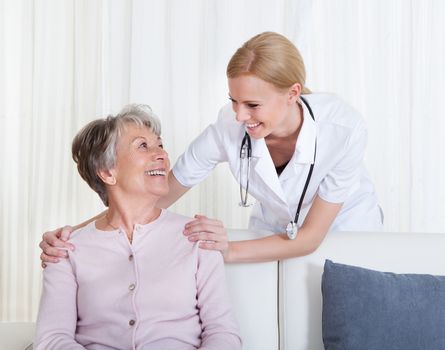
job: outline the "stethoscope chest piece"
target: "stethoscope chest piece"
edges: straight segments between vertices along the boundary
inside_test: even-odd
[[[294,221],[290,221],[287,226],[286,228],[286,232],[288,237],[290,240],[294,240],[296,237],[298,232],[298,228],[296,223]]]

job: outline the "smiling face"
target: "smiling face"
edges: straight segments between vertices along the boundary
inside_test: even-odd
[[[116,185],[120,191],[131,196],[150,196],[156,199],[168,193],[168,185],[167,176],[170,166],[167,152],[163,148],[162,142],[161,138],[146,127],[141,127],[133,123],[127,123],[117,143],[116,150],[116,163],[113,169],[110,170],[116,181]]]
[[[263,138],[270,136],[285,137],[295,132],[299,125],[297,101],[301,88],[299,84],[295,84],[290,88],[284,91],[280,91],[273,85],[253,75],[242,75],[228,79],[229,93],[233,109],[236,114],[237,121],[244,123],[246,130],[250,136],[256,139]]]

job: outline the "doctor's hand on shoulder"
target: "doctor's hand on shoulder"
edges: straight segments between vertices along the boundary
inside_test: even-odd
[[[193,220],[186,224],[183,232],[190,242],[195,242],[199,241],[199,247],[203,249],[220,251],[226,261],[228,257],[229,249],[229,243],[227,233],[223,223],[219,220],[209,218],[203,215],[195,215]]]
[[[226,263],[239,263],[273,261],[306,255],[311,253],[317,249],[323,240],[332,222],[335,218],[342,207],[342,203],[330,203],[317,196],[295,239],[290,239],[286,233],[282,232],[277,232],[272,235],[257,239],[249,240],[229,241],[226,228],[220,220],[208,218],[202,215],[195,215],[195,219],[186,224],[184,231],[184,235],[192,242],[200,241],[198,246],[203,249],[220,251],[223,256]]]
[[[108,211],[104,211],[98,215],[88,220],[73,227],[68,225],[58,228],[54,230],[45,232],[42,236],[42,241],[38,244],[42,251],[40,256],[42,268],[46,268],[46,263],[55,263],[59,262],[61,258],[67,258],[68,256],[67,250],[74,251],[76,246],[66,241],[68,241],[72,232],[87,225],[89,223],[102,217]]]
[[[66,226],[56,229],[52,231],[45,232],[42,236],[42,240],[39,244],[39,247],[43,250],[40,256],[42,267],[46,267],[46,262],[55,263],[59,262],[59,258],[66,258],[68,255],[66,250],[74,250],[74,247],[71,243],[67,242],[72,231],[74,230],[73,227],[66,225]]]

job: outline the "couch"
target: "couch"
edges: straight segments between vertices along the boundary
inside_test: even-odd
[[[322,337],[322,301],[321,282],[325,260],[329,259],[336,262],[382,271],[390,271],[398,273],[413,273],[439,275],[445,275],[445,234],[417,233],[393,233],[334,232],[329,233],[317,251],[307,256],[284,261],[249,264],[230,264],[226,266],[229,290],[240,327],[245,350],[297,350],[302,349],[315,350],[324,349]],[[34,327],[33,323],[1,323],[0,328],[0,350],[23,350],[32,339]],[[230,240],[240,240],[256,238],[259,234],[243,230],[229,230]]]

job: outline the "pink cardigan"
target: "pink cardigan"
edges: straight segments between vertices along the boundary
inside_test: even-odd
[[[182,234],[183,228],[189,218],[163,210],[158,219],[146,225],[135,225],[132,244],[130,244],[125,233],[120,231],[103,231],[96,229],[94,222],[73,233],[70,240],[76,247],[75,252],[69,252],[69,258],[55,264],[49,264],[43,275],[43,288],[37,324],[35,349],[56,350],[92,349],[96,350],[115,349],[132,349],[157,350],[179,349],[183,350],[196,349],[226,350],[241,349],[241,342],[237,325],[232,312],[225,283],[225,274],[222,256],[219,252],[202,250],[195,244],[190,243]]]

